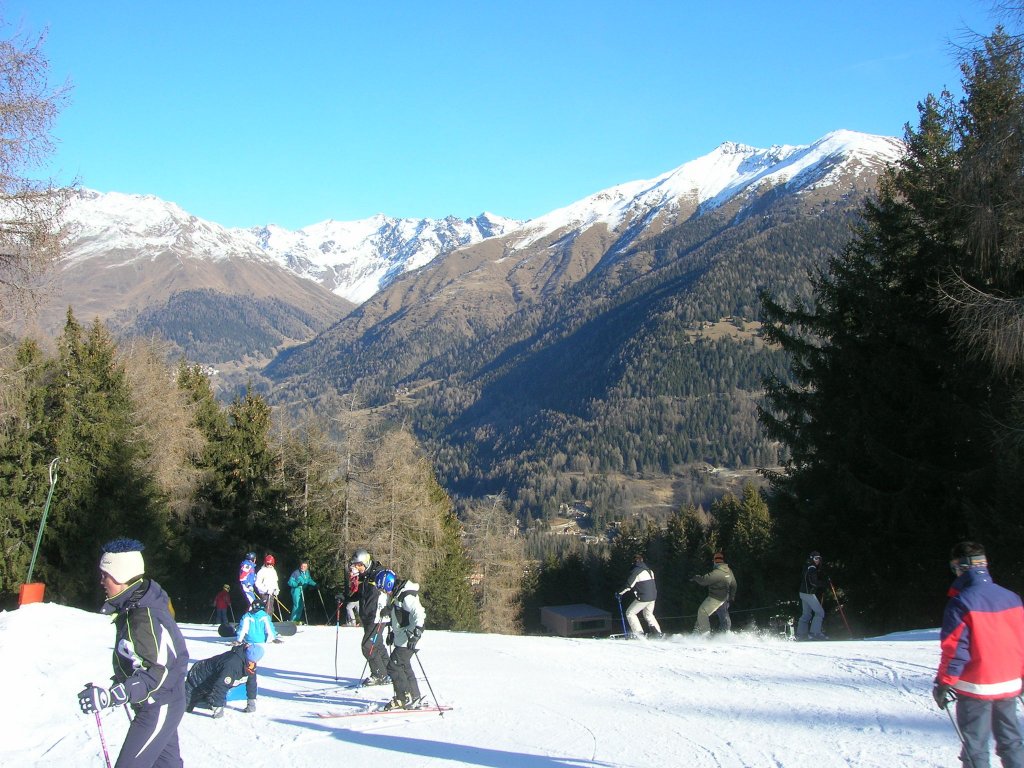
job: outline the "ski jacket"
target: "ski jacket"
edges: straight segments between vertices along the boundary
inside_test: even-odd
[[[394,634],[394,643],[396,647],[406,646],[413,630],[418,626],[422,632],[426,618],[426,613],[419,598],[419,584],[411,581],[405,581],[394,589],[390,605],[390,613],[391,623]]]
[[[257,643],[265,643],[269,640],[278,638],[278,633],[271,619],[264,609],[260,609],[254,612],[248,612],[243,615],[236,634],[236,642]]]
[[[220,590],[213,600],[214,607],[220,609],[228,609],[231,605],[231,600],[230,593],[225,590]]]
[[[313,580],[309,571],[303,571],[297,568],[291,575],[287,583],[293,590],[308,586],[316,587],[318,583]]]
[[[251,662],[246,659],[244,646],[238,646],[224,653],[195,663],[189,671],[187,677],[187,687],[191,689],[191,700],[204,699],[212,706],[225,706],[228,691],[237,685],[246,683],[247,699],[256,699],[258,691],[257,687],[256,662]]]
[[[244,559],[240,565],[239,575],[238,579],[244,590],[248,586],[250,592],[256,581],[256,568],[255,564],[252,560]]]
[[[627,578],[625,586],[618,594],[623,595],[632,591],[639,602],[651,602],[656,600],[657,592],[654,574],[644,562],[640,561],[634,567]]]
[[[256,591],[262,594],[267,594],[276,596],[280,593],[279,578],[275,567],[270,565],[264,565],[258,571],[254,582]]]
[[[799,592],[805,594],[817,595],[825,586],[822,575],[817,566],[809,562],[803,567]]]
[[[359,608],[360,622],[364,629],[364,634],[368,635],[372,633],[376,625],[384,620],[383,612],[387,604],[387,595],[376,586],[376,577],[384,568],[372,561],[370,565],[360,577],[359,596]]]
[[[941,656],[936,681],[952,686],[961,695],[978,699],[1000,699],[1013,698],[1021,693],[1024,673],[1024,610],[1021,599],[1017,594],[993,583],[986,567],[973,567],[956,579],[950,589],[940,634]]]
[[[716,563],[711,571],[705,574],[693,576],[691,580],[702,586],[708,587],[708,596],[717,600],[734,602],[736,594],[736,581],[730,567],[724,563]]]
[[[188,658],[186,643],[170,612],[168,595],[157,582],[141,577],[129,585],[120,593],[108,599],[100,610],[103,614],[112,615],[116,633],[113,660],[114,681],[124,684],[131,704],[153,703],[160,704],[183,697]]]

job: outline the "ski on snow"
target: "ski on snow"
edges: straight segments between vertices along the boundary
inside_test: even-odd
[[[452,710],[453,708],[449,706],[428,706],[415,709],[393,709],[389,710],[379,709],[366,711],[350,712],[326,712],[316,713],[316,717],[322,719],[336,719],[379,716],[384,716],[406,714],[406,715],[422,713],[436,713],[441,714]]]

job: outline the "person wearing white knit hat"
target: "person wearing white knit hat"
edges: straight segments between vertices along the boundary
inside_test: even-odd
[[[185,679],[188,663],[188,651],[183,637],[170,612],[168,595],[158,583],[146,577],[142,543],[132,539],[117,539],[104,545],[99,565],[100,583],[108,597],[100,612],[113,616],[116,634],[113,661],[113,686],[109,690],[89,683],[78,695],[80,709],[88,714],[107,708],[130,704],[135,713],[123,744],[117,763],[118,768],[149,768],[153,766],[182,766],[177,730],[185,709]]]

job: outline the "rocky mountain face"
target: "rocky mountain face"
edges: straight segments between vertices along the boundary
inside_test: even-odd
[[[678,508],[679,503],[704,503],[722,488],[714,485],[722,475],[693,469],[725,467],[743,477],[755,477],[754,467],[776,465],[780,457],[757,427],[756,408],[765,375],[785,373],[785,363],[757,335],[760,290],[787,299],[810,297],[808,276],[844,248],[866,196],[875,189],[880,172],[903,151],[897,140],[839,131],[809,146],[759,150],[730,143],[657,179],[611,188],[504,234],[442,256],[420,269],[403,275],[313,341],[283,352],[265,371],[280,402],[329,402],[339,393],[353,392],[366,404],[391,403],[411,416],[449,488],[464,496],[504,493],[520,515],[554,516],[561,500],[586,499],[598,519],[627,511]]]
[[[321,363],[331,360],[336,386],[343,391],[369,376],[376,386],[397,383],[445,349],[477,340],[502,327],[515,312],[539,301],[546,301],[584,280],[641,275],[655,266],[638,263],[635,253],[647,253],[643,246],[677,227],[727,215],[735,225],[756,214],[767,200],[792,200],[811,214],[872,190],[882,169],[901,155],[901,143],[894,139],[839,130],[808,146],[785,146],[759,149],[731,143],[652,180],[632,182],[607,189],[493,237],[439,256],[420,269],[402,274],[310,344],[286,352],[267,369],[272,379],[300,381],[306,370],[319,378]]]

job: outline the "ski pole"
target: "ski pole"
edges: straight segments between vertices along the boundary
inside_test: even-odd
[[[628,637],[628,633],[625,619],[622,607],[621,596],[616,592],[616,597],[620,613],[620,617],[622,622],[623,632],[624,637]]]
[[[962,755],[966,758],[965,761],[970,768],[974,768],[974,763],[969,753],[965,739],[961,730],[954,717],[953,713],[949,708],[949,704],[956,700],[956,696],[951,690],[947,695],[947,699],[946,706],[942,708],[947,712],[952,725],[957,734],[962,746]]]
[[[94,711],[95,719],[99,733],[103,754],[107,768],[111,768],[111,762],[102,726],[102,719],[98,709]]]
[[[418,654],[418,651],[414,650],[413,653],[418,662],[425,681],[430,692],[435,701],[435,706],[440,710],[442,709],[437,698],[433,690],[427,675]],[[441,717],[445,716],[443,710],[438,712]]]
[[[335,644],[334,665],[334,672],[335,682],[338,682],[338,645],[340,629],[340,625],[336,624],[336,640]]]
[[[829,581],[829,585],[836,601],[839,612],[850,638],[853,639],[853,634],[847,621],[843,607],[839,600],[837,592],[830,578]]]
[[[323,598],[322,593],[318,588],[317,593],[320,599],[325,615],[325,622],[329,624],[329,619],[330,619],[328,611],[327,611],[325,602]]]

